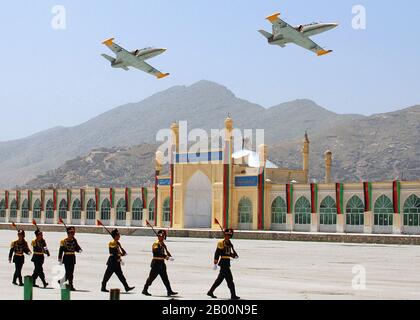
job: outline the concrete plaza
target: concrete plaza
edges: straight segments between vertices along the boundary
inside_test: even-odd
[[[246,240],[237,240],[232,240],[241,259],[232,261],[232,268],[238,295],[245,299],[269,300],[346,299],[420,299],[420,246],[377,245]],[[206,293],[219,272],[213,270],[213,255],[218,239],[168,238],[167,245],[176,261],[167,262],[169,276],[174,290],[180,292],[178,299],[195,300],[207,299]],[[109,294],[100,292],[100,287],[108,256],[107,245],[111,238],[104,234],[75,234],[84,252],[77,255],[74,285],[79,291],[71,293],[71,298],[80,300],[109,299]],[[167,299],[166,290],[158,277],[149,290],[154,296],[144,297],[141,292],[150,269],[152,237],[122,236],[121,243],[128,253],[124,260],[123,270],[130,285],[137,286],[131,294],[122,293],[121,300],[134,299]],[[16,231],[0,230],[0,284],[0,299],[23,300],[23,288],[11,284],[15,264],[8,264],[7,258],[11,241],[16,239]],[[52,255],[45,261],[44,268],[50,287],[59,269],[56,270],[59,241],[65,237],[65,233],[49,232],[44,235]],[[60,289],[48,289],[34,288],[33,300],[60,300]],[[22,275],[31,275],[34,265],[30,260],[31,256],[26,256]],[[215,293],[221,300],[231,297],[224,282]],[[366,270],[366,288],[360,291],[360,286],[351,286],[364,273],[359,270]],[[108,284],[108,288],[123,288],[115,274]],[[27,231],[28,244],[34,238],[33,232]]]

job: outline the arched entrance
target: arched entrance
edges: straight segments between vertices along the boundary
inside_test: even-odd
[[[212,208],[212,188],[210,180],[205,174],[199,171],[193,175],[188,183],[185,199],[184,214],[184,228],[211,228]]]

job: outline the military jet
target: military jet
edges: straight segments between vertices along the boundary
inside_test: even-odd
[[[325,50],[309,38],[309,37],[328,31],[337,27],[338,23],[313,23],[294,27],[279,18],[280,13],[276,13],[265,18],[273,24],[273,34],[263,30],[258,30],[262,35],[267,38],[269,44],[274,45],[278,45],[283,48],[289,43],[293,43],[315,53],[319,56],[325,55],[331,53],[333,50]]]
[[[170,74],[168,73],[163,73],[145,62],[145,60],[155,57],[161,54],[167,50],[163,48],[154,48],[150,47],[142,49],[138,49],[130,52],[126,50],[114,42],[114,37],[103,42],[108,48],[116,54],[116,58],[114,58],[105,54],[101,54],[104,58],[111,62],[111,66],[114,68],[121,68],[127,71],[129,70],[129,66],[133,67],[157,77],[159,79],[166,77]]]

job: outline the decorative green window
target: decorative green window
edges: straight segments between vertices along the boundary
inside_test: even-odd
[[[117,218],[117,220],[124,221],[126,220],[126,203],[124,199],[120,199],[117,204],[116,212]]]
[[[155,198],[154,198],[149,202],[149,206],[148,210],[149,214],[149,219],[150,221],[154,221],[154,217],[155,205]]]
[[[59,205],[59,217],[63,219],[67,219],[67,201],[63,199],[63,201],[62,199]]]
[[[320,224],[323,225],[335,225],[337,222],[337,207],[335,201],[331,196],[327,196],[322,202],[320,206]]]
[[[110,215],[111,217],[110,210],[111,212],[110,206],[110,202],[107,198],[102,202],[101,209],[101,220],[110,220]]]
[[[296,201],[295,208],[295,224],[304,225],[310,224],[311,222],[311,205],[309,201],[306,197],[302,196]]]
[[[358,226],[363,226],[364,224],[364,210],[365,210],[363,201],[357,196],[353,196],[348,202],[347,204],[346,211],[346,223],[347,225]]]
[[[272,217],[272,223],[275,224],[286,224],[287,208],[286,204],[282,197],[277,197],[273,202],[271,207]]]
[[[41,203],[39,199],[37,199],[34,204],[33,207],[33,218],[36,219],[40,219],[41,217]]]
[[[21,217],[26,219],[29,218],[29,204],[27,199],[26,199],[22,202],[21,213]]]
[[[238,205],[238,217],[239,223],[252,223],[253,217],[252,203],[250,199],[246,197],[243,197],[240,201]]]
[[[72,206],[72,219],[76,220],[81,219],[81,203],[79,199],[75,199]]]
[[[137,221],[138,221],[142,220],[143,204],[141,199],[140,198],[136,198],[133,203],[132,206],[132,220]]]
[[[404,211],[404,226],[420,226],[420,199],[419,197],[415,195],[411,195],[406,201],[404,204],[403,213]]]
[[[162,217],[162,221],[165,222],[170,222],[170,199],[168,196],[164,201],[162,211],[163,216]]]
[[[86,219],[89,220],[95,220],[96,218],[96,204],[95,200],[91,199],[89,199],[88,203],[87,201],[86,214]]]
[[[3,198],[0,202],[0,218],[5,218],[6,216],[6,208],[5,201]]]
[[[392,202],[387,196],[383,195],[379,197],[375,203],[374,210],[374,222],[375,226],[392,226],[393,224],[393,218],[394,210]]]
[[[49,219],[53,219],[54,217],[54,205],[52,200],[50,199],[49,199],[46,204],[46,218]]]
[[[11,202],[10,209],[10,218],[17,218],[17,203],[15,199]]]

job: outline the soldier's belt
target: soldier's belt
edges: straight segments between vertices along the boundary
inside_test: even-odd
[[[75,255],[75,252],[66,252],[63,254],[68,255]]]
[[[20,253],[15,253],[15,256],[23,256],[23,252],[22,254]]]
[[[161,257],[153,257],[153,260],[165,260],[165,258]]]
[[[39,252],[35,252],[32,254],[37,255],[44,255],[44,253]]]
[[[223,256],[220,258],[225,259],[230,259],[233,257],[229,256]]]

